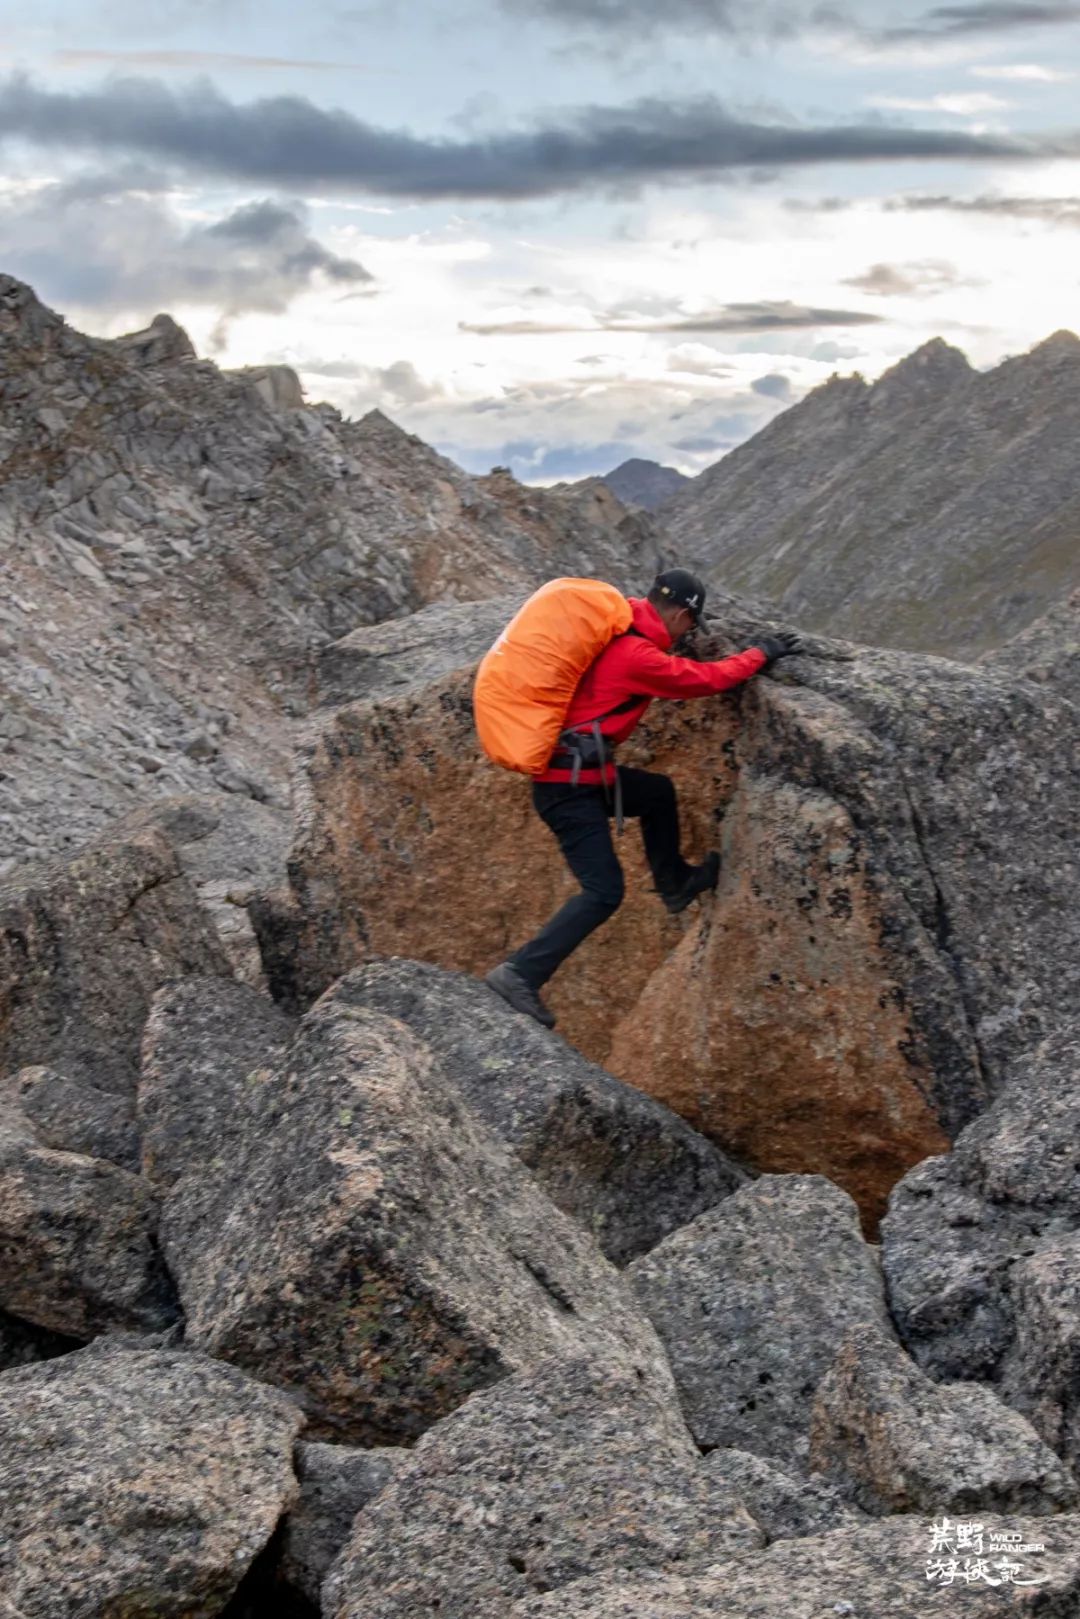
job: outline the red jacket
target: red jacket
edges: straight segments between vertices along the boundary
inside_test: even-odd
[[[636,695],[641,699],[633,708],[601,721],[601,733],[614,744],[624,741],[637,726],[655,697],[676,699],[702,697],[726,690],[747,680],[767,664],[766,655],[757,647],[719,661],[702,662],[668,654],[672,639],[658,611],[645,599],[631,599],[634,629],[639,633],[619,635],[600,653],[580,681],[567,716],[565,729],[588,730],[591,722]],[[550,768],[534,779],[543,782],[569,782],[573,776],[570,768]],[[604,780],[600,767],[580,771],[579,783],[598,785]],[[605,767],[609,784],[614,781],[614,765]]]

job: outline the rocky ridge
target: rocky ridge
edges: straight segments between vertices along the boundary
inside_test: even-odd
[[[861,377],[833,378],[706,471],[657,511],[676,549],[728,589],[770,599],[805,626],[863,641],[959,657],[975,656],[1012,638],[1080,584],[1080,479],[1072,449],[1080,419],[1080,338],[1061,332],[984,374],[973,370],[960,352],[937,338],[901,361],[870,387]]]
[[[980,662],[986,667],[1008,673],[1018,673],[1033,681],[1050,686],[1080,706],[1080,590],[1076,590],[1002,646],[984,655]]]
[[[477,598],[535,585],[555,573],[585,570],[629,586],[653,569],[658,544],[646,516],[628,513],[605,488],[554,495],[521,487],[507,473],[474,479],[377,412],[351,422],[326,405],[308,405],[280,367],[228,373],[196,357],[184,333],[164,315],[143,332],[105,341],[78,334],[12,277],[0,276],[0,707],[0,872],[15,858],[73,848],[122,812],[145,800],[187,792],[223,791],[284,807],[293,722],[306,708],[312,652],[358,625],[407,614],[428,602]]]

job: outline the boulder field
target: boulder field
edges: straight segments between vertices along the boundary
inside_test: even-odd
[[[634,750],[679,779],[691,848],[724,850],[718,894],[673,923],[645,889],[633,828],[625,839],[634,897],[554,986],[564,1036],[516,1016],[476,979],[566,888],[523,784],[479,762],[468,725],[469,673],[498,609],[487,602],[354,633],[325,656],[330,690],[299,755],[288,888],[260,886],[281,826],[231,817],[188,796],[132,818],[68,858],[19,867],[0,886],[0,1613],[36,1619],[765,1619],[1073,1618],[1080,1610],[1080,1221],[1076,996],[1075,710],[1044,681],[827,643],[733,697],[656,713]],[[254,932],[223,931],[215,873],[235,859]],[[731,603],[711,645],[746,644],[756,622]]]

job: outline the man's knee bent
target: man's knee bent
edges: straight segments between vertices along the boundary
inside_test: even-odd
[[[610,873],[605,872],[601,877],[594,878],[582,885],[583,893],[600,908],[611,914],[618,910],[624,898],[625,892],[625,880],[621,867],[616,866]]]

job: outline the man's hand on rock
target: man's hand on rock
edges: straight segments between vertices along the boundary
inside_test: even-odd
[[[802,638],[794,632],[776,632],[759,637],[754,645],[765,654],[769,665],[781,657],[799,653],[804,650]]]

